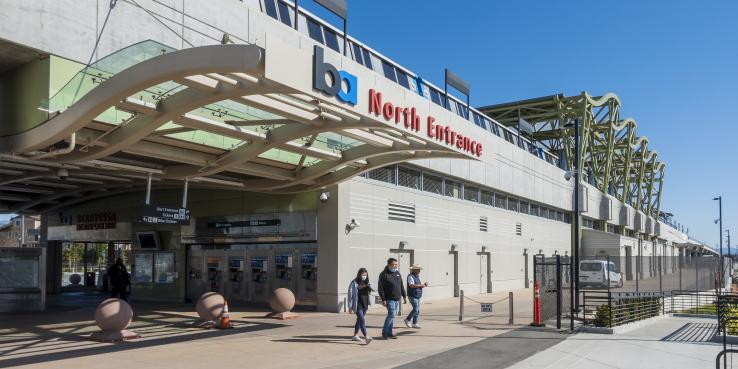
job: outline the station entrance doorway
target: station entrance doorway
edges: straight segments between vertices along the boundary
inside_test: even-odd
[[[278,288],[289,288],[295,295],[296,305],[313,307],[317,305],[317,264],[318,258],[316,242],[305,243],[243,244],[220,245],[216,244],[190,244],[187,249],[187,263],[186,296],[188,300],[195,301],[205,292],[218,292],[232,302],[244,304],[267,304],[272,291]]]
[[[60,268],[60,278],[56,283],[62,292],[96,291],[108,291],[107,269],[115,262],[117,258],[121,258],[129,273],[131,272],[132,257],[131,242],[127,239],[121,241],[65,241],[61,242],[60,256],[56,258]]]

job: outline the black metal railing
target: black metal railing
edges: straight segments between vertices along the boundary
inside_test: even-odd
[[[582,302],[580,308],[580,318],[584,326],[604,327],[609,328],[658,316],[666,313],[665,294],[660,292],[622,292],[600,291],[582,291]]]
[[[670,293],[669,301],[670,307],[666,312],[695,315],[717,316],[718,310],[716,303],[719,295],[714,290],[710,291],[696,291],[674,290]]]

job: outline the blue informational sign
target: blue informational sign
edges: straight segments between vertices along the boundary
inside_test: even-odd
[[[256,258],[251,260],[251,267],[254,268],[264,268],[264,266],[266,259],[262,258]]]
[[[313,253],[310,253],[306,254],[302,254],[301,257],[301,263],[304,264],[315,264],[316,258],[317,258],[317,254]]]
[[[275,263],[278,264],[288,264],[289,260],[290,254],[278,254],[276,255],[275,256]]]

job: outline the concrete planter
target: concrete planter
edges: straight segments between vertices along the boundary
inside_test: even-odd
[[[595,327],[583,326],[579,328],[579,332],[587,333],[606,334],[622,334],[638,328],[646,326],[663,319],[669,315],[660,315],[655,317],[654,317],[618,326],[610,328],[604,327]]]

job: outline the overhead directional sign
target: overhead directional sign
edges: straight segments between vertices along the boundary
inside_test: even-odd
[[[166,224],[189,225],[190,219],[190,213],[189,209],[183,208],[176,208],[172,207],[147,204],[142,207],[141,212],[141,222],[149,224]]]

